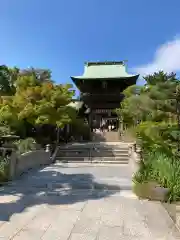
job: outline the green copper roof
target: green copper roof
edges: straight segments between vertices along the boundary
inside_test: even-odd
[[[85,63],[84,72],[82,76],[75,76],[70,78],[75,79],[100,79],[107,78],[105,79],[111,78],[109,79],[116,78],[129,78],[137,76],[138,78],[138,75],[127,74],[126,67],[124,63],[125,62],[87,62],[89,63]]]

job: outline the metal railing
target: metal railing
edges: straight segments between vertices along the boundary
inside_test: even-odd
[[[126,157],[121,159],[126,162],[126,158],[128,158],[128,148],[126,153],[126,149],[123,150],[123,149],[109,148],[109,149],[105,147],[105,148],[100,147],[100,149],[97,145],[97,143],[95,143],[88,147],[84,147],[80,149],[75,149],[77,148],[72,149],[64,148],[59,148],[59,149],[55,157],[56,161],[63,162],[88,162],[92,163],[94,162],[98,162],[115,161],[122,158],[120,157]],[[122,151],[121,154],[122,155],[117,155],[117,152],[118,152]]]

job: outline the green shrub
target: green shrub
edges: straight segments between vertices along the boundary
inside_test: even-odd
[[[145,183],[149,181],[150,179],[151,181],[152,169],[152,168],[150,164],[149,163],[144,164],[144,162],[139,163],[141,164],[140,167],[139,171],[138,171],[134,174],[133,179],[134,183]]]
[[[180,161],[175,158],[176,157],[166,155],[166,154],[159,151],[155,151],[157,152],[151,152],[147,154],[146,155],[142,163],[141,164],[139,171],[134,175],[133,180],[135,184],[149,182],[155,182],[161,186],[169,189],[168,200],[171,201],[176,201],[180,199]]]
[[[166,155],[171,156],[171,157],[176,155],[177,149],[177,141],[179,141],[179,131],[177,128],[177,124],[169,124],[166,122],[156,122],[158,123],[152,122],[143,122],[137,126],[136,129],[136,134],[138,139],[138,143],[143,151],[143,153],[151,152],[155,152],[156,151],[166,153]]]
[[[17,148],[17,152],[20,154],[21,154],[31,151],[36,150],[36,145],[37,145],[35,140],[32,138],[25,138],[27,139],[22,139],[14,142]]]
[[[4,182],[8,180],[9,172],[9,159],[1,156],[0,159],[0,182]]]
[[[122,134],[121,138],[122,136],[123,141],[128,142],[134,142],[136,139],[136,128],[132,126],[132,127],[125,129],[123,133],[120,134]]]
[[[169,189],[169,195],[168,200],[171,201],[176,201],[180,199],[180,161],[177,159],[176,158],[167,156],[163,153],[157,153],[155,157],[156,157],[153,162],[152,160],[153,178],[160,184],[164,187]]]
[[[0,124],[0,136],[3,136],[11,134],[11,132],[9,126],[4,125]]]

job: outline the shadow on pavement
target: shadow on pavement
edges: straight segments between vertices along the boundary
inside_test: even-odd
[[[84,174],[80,173],[72,174],[64,174],[60,172],[62,167],[56,165],[56,169],[53,170],[53,166],[50,167],[39,170],[34,170],[23,176],[9,185],[4,187],[0,188],[0,221],[9,221],[10,217],[14,214],[19,214],[24,211],[28,208],[34,206],[43,204],[54,205],[73,204],[75,203],[93,199],[99,199],[111,195],[120,191],[121,190],[119,185],[114,185],[102,184],[95,181],[93,175],[88,173]]]

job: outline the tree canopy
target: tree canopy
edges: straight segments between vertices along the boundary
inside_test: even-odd
[[[68,103],[70,103],[75,93],[73,89],[71,84],[55,84],[51,76],[51,71],[47,69],[37,69],[33,68],[27,69],[10,68],[4,65],[0,67],[0,125],[3,126],[4,124],[10,126],[11,130],[23,127],[24,123],[28,123],[35,126],[46,124],[57,126],[62,128],[65,124],[69,123],[74,119],[76,115],[75,110],[68,106]]]
[[[180,91],[178,91],[180,84],[178,79],[174,73],[168,74],[161,71],[144,77],[146,84],[143,86],[137,86],[135,85],[128,88],[124,91],[125,97],[119,109],[117,109],[117,113],[126,125],[129,128],[133,126],[137,126],[135,130],[137,134],[143,138],[149,141],[153,141],[157,145],[165,147],[175,151],[177,148],[177,138],[179,133],[179,129],[177,123],[177,118],[179,113],[177,111],[177,104],[180,99]]]

